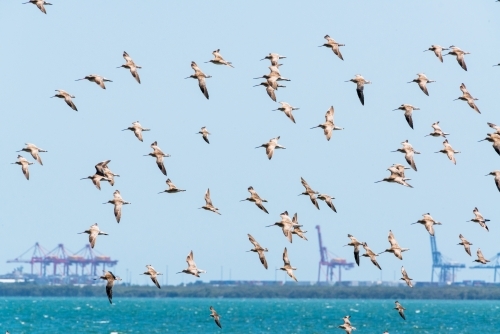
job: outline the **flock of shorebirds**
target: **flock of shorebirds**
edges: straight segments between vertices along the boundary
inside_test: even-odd
[[[415,155],[420,153],[406,140],[401,143],[402,147],[392,152],[404,153],[405,159],[409,167],[396,163],[388,168],[389,176],[377,182],[386,182],[395,183],[411,188],[404,171],[410,169],[417,171]],[[369,248],[367,243],[359,241],[349,233],[350,242],[346,245],[354,247],[354,257],[356,264],[360,266],[360,246],[366,251],[362,256],[369,258],[378,269],[382,269],[376,257],[385,252],[392,253],[398,260],[403,260],[402,253],[409,250],[399,245],[392,231],[388,233],[390,247],[380,253],[376,253]],[[279,61],[287,57],[276,53],[269,53],[263,60],[270,60],[269,73],[257,78],[266,80],[255,86],[264,86],[269,97],[276,102],[276,90],[286,87],[279,83],[291,80],[281,75]],[[293,235],[306,240],[296,212],[291,218],[286,210],[280,214],[281,220],[269,226],[278,226],[291,244]],[[97,189],[101,190],[101,182],[107,182],[113,187],[117,175],[109,169],[110,159],[96,164],[94,174],[82,179],[90,179]],[[443,56],[455,56],[460,67],[467,72],[465,55],[471,54],[453,45],[448,48],[444,48],[438,45],[434,45],[423,51],[433,51],[439,61],[443,62]],[[324,201],[332,211],[337,212],[333,203],[334,197],[314,190],[302,177],[301,182],[305,189],[300,195],[307,195],[314,206],[320,210],[318,199]],[[446,154],[450,161],[456,164],[455,154],[461,153],[451,146],[447,138],[448,133],[443,132],[438,121],[432,124],[433,132],[426,136],[445,138],[442,149],[436,152]],[[330,140],[334,130],[343,130],[334,123],[334,107],[330,106],[325,115],[325,122],[314,127],[323,129],[326,139]],[[190,65],[195,73],[185,78],[197,79],[202,94],[209,100],[209,95],[206,80],[212,77],[203,72],[193,60]],[[152,151],[146,155],[155,158],[157,166],[163,174],[168,175],[163,159],[171,155],[163,153],[156,141],[151,144]],[[123,199],[119,190],[115,190],[112,199],[103,204],[113,204],[116,221],[120,222],[123,205],[132,204]],[[127,52],[123,52],[124,64],[118,67],[128,69],[137,83],[141,83],[138,70],[142,67],[137,65]],[[492,123],[487,123],[494,131],[481,141],[490,141],[496,153],[500,155],[500,127]],[[198,268],[194,260],[194,255],[192,250],[186,258],[187,268],[177,273],[185,273],[198,277],[207,271]],[[347,82],[356,83],[356,93],[363,106],[365,101],[364,86],[372,83],[358,74]],[[264,268],[268,269],[265,253],[268,249],[260,245],[252,235],[248,234],[248,238],[254,247],[247,252],[256,252]],[[105,271],[100,278],[107,281],[106,292],[110,303],[112,303],[113,289],[114,282],[121,279],[110,271]],[[265,201],[251,186],[247,188],[250,196],[242,201],[253,202],[259,209],[268,214],[268,210],[264,206]],[[455,100],[465,101],[475,112],[480,113],[474,98],[462,82],[460,88],[462,95]],[[430,235],[434,235],[434,225],[442,225],[426,212],[421,219],[414,223],[423,225]],[[339,59],[344,60],[339,47],[345,47],[326,34],[324,44],[318,47],[328,47]],[[286,148],[278,143],[279,136],[259,146],[265,148],[268,159],[272,159],[275,150]],[[286,272],[293,280],[298,281],[293,272],[298,268],[292,267],[286,246],[283,252],[283,267],[278,269]],[[29,153],[39,164],[43,165],[40,154],[47,151],[27,142],[25,147],[20,150]],[[417,83],[424,94],[429,95],[427,84],[435,82],[422,73],[418,73],[416,78],[408,83]],[[100,75],[92,74],[76,80],[87,80],[106,90],[106,83],[113,81]],[[89,234],[89,243],[93,249],[98,235],[106,235],[96,223],[82,233]],[[409,126],[413,129],[412,112],[420,108],[407,104],[403,104],[394,110],[404,111],[404,115]],[[79,111],[73,101],[75,96],[63,90],[56,90],[54,97],[62,98],[71,109]],[[125,130],[132,131],[138,140],[143,141],[143,132],[151,130],[143,127],[138,120]],[[205,62],[234,68],[232,63],[225,60],[218,49],[212,52],[214,59]],[[21,166],[25,178],[29,180],[29,166],[34,164],[19,154],[17,160],[13,163]],[[200,208],[220,215],[219,209],[213,205],[209,188],[204,195],[205,205]],[[488,231],[487,223],[490,219],[485,219],[476,206],[473,211],[475,217],[470,220]],[[286,102],[279,102],[282,106],[274,110],[280,110],[294,123],[293,111],[298,109]],[[146,265],[147,270],[142,275],[149,275],[154,284],[159,288],[158,276],[163,274],[154,269],[153,265]],[[356,328],[351,325],[350,316],[344,316],[344,324],[337,326],[349,334]],[[176,187],[171,180],[167,178],[166,183],[168,187],[164,192],[171,194],[186,191]],[[27,2],[35,5],[46,15],[45,6],[52,4],[42,0],[31,0]],[[460,242],[467,254],[471,256],[470,242],[460,233]],[[401,270],[401,279],[411,288],[412,280],[402,265]],[[500,192],[500,170],[495,170],[485,176],[492,175],[497,188]],[[210,143],[208,137],[210,133],[205,126],[198,132],[206,143]],[[483,264],[489,262],[478,247],[476,262]],[[211,316],[220,328],[220,315],[210,305]],[[395,300],[395,308],[401,317],[406,320],[403,306]]]

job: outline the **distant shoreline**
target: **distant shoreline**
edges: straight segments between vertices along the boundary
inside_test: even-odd
[[[455,300],[500,300],[500,286],[427,286],[410,288],[405,286],[390,287],[386,286],[356,287],[332,286],[295,286],[291,285],[279,286],[222,286],[200,285],[176,286],[165,286],[160,289],[148,286],[130,286],[117,284],[114,289],[114,294],[122,298],[131,297],[154,298],[287,298],[332,299],[432,299]],[[85,297],[102,296],[104,292],[104,286],[77,286],[65,285],[55,286],[28,284],[21,284],[0,284],[0,297]]]

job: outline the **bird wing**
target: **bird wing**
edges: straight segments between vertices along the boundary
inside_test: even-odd
[[[108,278],[106,286],[106,293],[108,297],[109,302],[112,304],[113,291],[112,290],[114,284],[114,280],[110,278]]]
[[[114,214],[118,223],[120,222],[121,216],[122,202],[116,201],[114,205]]]
[[[407,272],[406,271],[402,265],[401,270],[402,275],[404,278],[408,278]]]
[[[442,63],[443,62],[442,53],[442,49],[435,48],[434,50],[433,50],[435,54],[439,59]]]
[[[133,63],[133,62],[132,58],[128,55],[128,53],[124,51],[123,53],[123,57],[126,61],[128,63]]]
[[[208,88],[207,90],[205,78],[204,76],[198,75],[197,78],[199,83],[199,87],[202,92],[207,99],[209,99]]]
[[[186,259],[186,263],[187,262],[189,267],[196,267],[196,265],[194,261],[194,257],[193,252],[192,250],[188,255]]]
[[[254,245],[255,248],[261,248],[260,244],[256,241],[252,235],[248,234],[247,233],[250,242]]]
[[[356,91],[359,99],[362,104],[363,106],[364,104],[364,92],[363,94],[364,88],[364,83],[362,81],[358,81]]]
[[[261,262],[266,269],[268,269],[268,266],[267,261],[265,257],[265,255],[263,251],[259,251],[258,254],[259,254],[259,258]]]
[[[427,95],[429,96],[429,95],[426,85],[426,81],[418,81],[418,85],[423,92]]]
[[[210,191],[208,188],[207,191],[206,191],[204,199],[205,199],[206,203],[208,206],[212,206],[212,202],[210,196]]]
[[[388,241],[390,242],[391,246],[395,247],[399,247],[399,246],[392,232],[393,231],[390,231],[388,237]]]
[[[290,263],[287,252],[287,248],[285,247],[283,254],[283,259],[285,267],[286,265],[290,265]]]
[[[89,238],[89,242],[91,246],[91,248],[94,248],[97,236],[98,236],[100,230],[93,228],[90,229]]]
[[[266,91],[270,98],[275,102],[276,102],[276,100],[275,89],[269,85],[266,87]]]
[[[411,110],[406,112],[405,113],[405,117],[407,122],[412,129],[414,128],[413,125],[412,115],[412,111]]]
[[[66,95],[64,99],[68,106],[70,106],[73,110],[78,111],[77,108],[70,97]]]
[[[301,183],[305,188],[307,193],[308,192],[312,192],[312,189],[311,188],[305,180],[301,177]]]
[[[333,132],[333,123],[331,122],[326,122],[324,128],[323,127],[324,133],[328,141],[330,140]]]
[[[405,156],[405,158],[408,164],[416,171],[417,171],[416,165],[414,161],[414,154],[413,150],[408,150],[410,151],[406,151]]]
[[[288,268],[287,267],[286,271],[289,276],[297,282],[297,281],[296,277],[295,277],[292,269]]]
[[[458,53],[456,57],[457,61],[462,68],[466,71],[467,71],[467,67],[464,59],[464,54],[460,52],[461,53]]]
[[[337,55],[342,61],[343,59],[343,58],[339,48],[339,45],[336,43],[335,42],[332,46],[332,50],[336,56]]]
[[[333,123],[334,121],[334,108],[332,105],[327,112],[326,111],[325,118],[326,122],[330,121],[331,122]]]
[[[138,73],[137,68],[135,66],[131,66],[130,68],[130,72],[132,75],[136,80],[139,84],[141,83],[139,74]]]
[[[359,252],[359,247],[356,247],[355,245],[354,250],[354,256],[356,264],[359,266],[360,259],[359,255],[360,251]]]
[[[400,248],[394,248],[393,250],[394,254],[398,259],[402,260],[402,253]]]
[[[23,163],[21,164],[22,170],[22,171],[27,180],[29,180],[29,170],[28,163]]]
[[[151,276],[151,279],[156,286],[160,289],[161,289],[161,288],[156,276],[155,277]]]
[[[135,128],[134,129],[134,133],[137,138],[142,142],[143,141],[142,130],[142,129],[137,127]]]
[[[468,256],[471,256],[470,245],[469,243],[463,242],[464,247],[465,251],[470,255]]]
[[[320,210],[319,205],[315,196],[313,193],[309,193],[309,195],[310,199],[313,204],[319,211],[319,208]]]
[[[167,175],[167,172],[163,162],[164,160],[162,155],[157,154],[156,157],[156,162],[159,169],[161,170],[164,175]]]
[[[263,211],[268,214],[268,212],[266,208],[264,207],[262,203],[256,201],[255,203],[256,205],[257,206]]]
[[[376,259],[374,255],[369,257],[371,258],[370,259],[373,264],[381,270],[382,270]]]
[[[456,158],[455,160],[453,149],[447,149],[446,152],[448,158],[455,164],[456,164]]]
[[[267,145],[266,149],[266,153],[269,160],[272,158],[274,151],[276,145],[274,144],[270,144],[268,145]]]
[[[405,320],[406,320],[403,309],[398,309],[398,311],[401,317]]]

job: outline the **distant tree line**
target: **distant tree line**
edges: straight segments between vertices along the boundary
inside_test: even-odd
[[[325,286],[219,286],[201,285],[179,286],[166,286],[159,289],[155,287],[116,285],[114,291],[116,296],[125,297],[174,298],[268,298],[349,299],[447,299],[470,300],[500,300],[500,287],[496,286],[471,287],[457,286],[422,287],[392,287],[382,286],[360,287]],[[42,297],[89,297],[105,295],[104,286],[72,286],[66,285],[54,286],[18,283],[20,284],[0,284],[0,296],[6,297],[11,296]]]

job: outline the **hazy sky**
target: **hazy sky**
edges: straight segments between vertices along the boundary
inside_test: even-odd
[[[203,280],[220,280],[223,266],[225,278],[252,280],[274,280],[285,245],[299,281],[316,281],[319,257],[316,224],[322,227],[324,244],[333,255],[353,261],[352,248],[344,247],[349,232],[378,252],[388,248],[387,233],[391,228],[401,246],[410,248],[402,262],[387,252],[379,257],[383,280],[399,279],[402,264],[415,281],[430,281],[431,255],[428,232],[420,225],[410,225],[427,212],[444,225],[435,227],[439,250],[450,259],[471,266],[478,246],[489,259],[499,252],[500,195],[489,172],[500,168],[500,158],[487,142],[477,143],[491,130],[485,122],[500,123],[497,102],[500,74],[498,40],[500,4],[493,1],[344,1],[307,3],[296,1],[230,1],[190,2],[144,1],[127,4],[122,1],[53,1],[46,16],[33,5],[21,5],[21,1],[0,1],[0,34],[2,42],[2,140],[0,144],[0,220],[1,232],[0,273],[10,272],[17,264],[6,264],[38,241],[49,250],[61,243],[74,252],[85,246],[87,235],[77,235],[95,222],[110,235],[98,238],[95,250],[120,261],[113,272],[124,277],[128,269],[136,283],[148,283],[148,278],[137,275],[150,263],[164,273],[168,264],[170,284],[195,281],[196,277],[172,274],[185,268],[185,256],[193,249],[198,266],[208,271]],[[279,107],[252,78],[268,73],[269,61],[258,61],[272,51],[283,55],[281,74],[292,80],[277,92],[277,98],[301,109],[294,112],[296,125],[275,108]],[[406,138],[421,154],[416,157],[418,172],[406,172],[414,189],[387,183],[373,183],[389,175],[387,169],[393,162],[406,164],[402,153],[392,153]],[[267,228],[284,211],[297,214],[309,241],[297,239],[290,245],[278,227]],[[17,152],[29,141],[50,152],[41,154],[45,165],[30,165],[30,181],[26,181],[16,161]],[[187,192],[176,194],[156,194],[166,188],[165,177],[148,154],[154,140],[171,157],[165,159],[169,179]],[[433,44],[456,45],[472,54],[466,56],[468,72],[462,70],[453,57],[447,56],[441,64],[432,52],[421,52]],[[110,168],[119,175],[113,188],[106,183],[99,192],[86,177],[93,174],[95,163],[111,158]],[[322,202],[318,211],[302,193],[301,176],[316,190],[335,196],[336,214]],[[458,151],[456,167],[441,153],[443,138],[424,137],[436,120],[448,134],[450,143]],[[380,280],[381,272],[364,257],[360,266],[343,273],[343,280]],[[335,124],[346,129],[335,132],[328,143],[320,129],[309,129],[324,121],[324,114],[332,104],[335,108]],[[103,205],[117,188],[131,204],[124,207],[121,223],[116,224],[112,205]],[[193,73],[189,62],[196,61],[206,75],[210,101],[202,95],[195,79],[183,80]],[[269,271],[263,268],[255,253],[246,253],[251,247],[247,232],[268,248]],[[353,83],[344,83],[358,73],[374,83],[365,87],[365,107],[360,104]],[[258,146],[279,135],[286,150],[278,150],[270,162]],[[124,49],[140,66],[141,85],[122,67]],[[326,33],[345,46],[341,48],[345,61],[341,61],[328,48],[319,48]],[[266,200],[269,216],[245,199],[250,185]],[[458,272],[457,279],[493,279],[493,270],[463,270]],[[49,99],[57,88],[73,93],[79,112],[74,112],[61,99]],[[421,108],[414,112],[414,131],[407,125],[402,111],[392,111],[404,102]],[[461,100],[460,83],[465,83],[483,114],[477,114]],[[430,96],[424,95],[415,83],[407,84],[421,71],[436,82],[428,85]],[[129,131],[120,131],[138,119],[151,132],[145,132],[143,144]],[[489,220],[490,233],[470,222],[475,205]],[[73,80],[97,73],[112,80],[105,91],[92,82]],[[216,48],[235,68],[204,64]],[[204,205],[204,193],[208,187],[222,216],[198,208]],[[461,232],[472,244],[473,257],[469,257],[458,243]],[[212,132],[208,146],[196,132],[204,125]],[[21,153],[32,162],[29,153]]]

